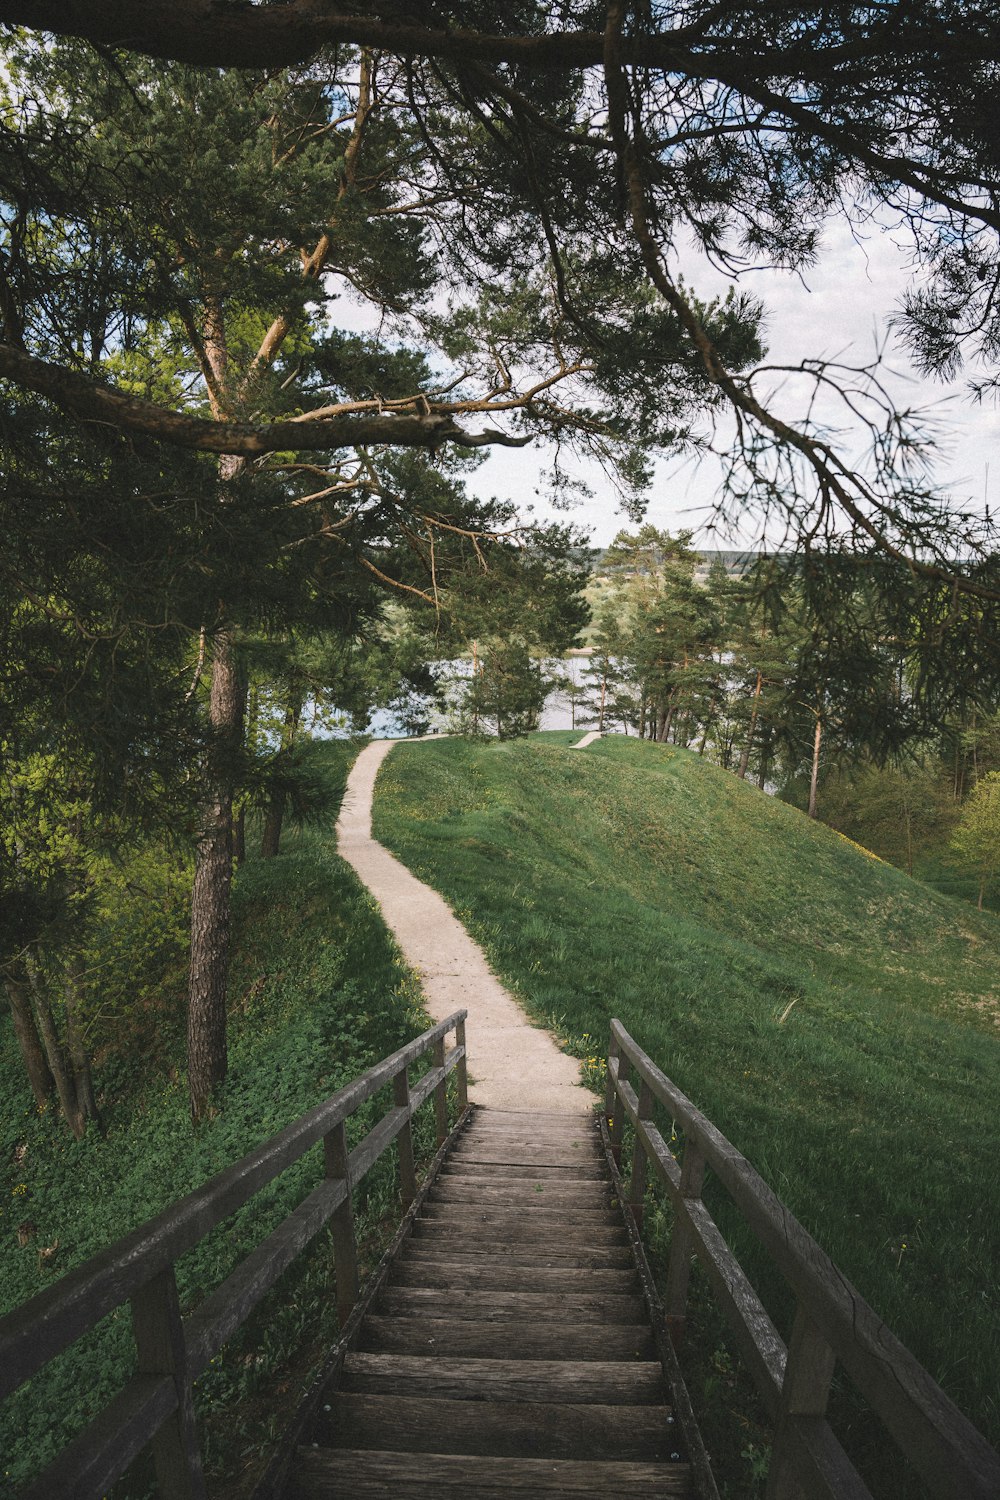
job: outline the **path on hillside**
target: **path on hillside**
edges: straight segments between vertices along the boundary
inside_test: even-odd
[[[461,1007],[468,1008],[467,1039],[471,1098],[481,1105],[502,1110],[540,1110],[578,1115],[590,1112],[594,1097],[580,1084],[579,1063],[559,1050],[549,1033],[531,1025],[518,1003],[491,972],[483,952],[463,928],[440,895],[419,880],[371,836],[371,813],[375,782],[380,766],[398,742],[374,741],[361,751],[349,775],[337,828],[338,849],[382,907],[382,914],[409,964],[419,973],[428,1011],[436,1022]]]

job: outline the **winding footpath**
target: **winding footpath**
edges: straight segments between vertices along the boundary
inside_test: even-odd
[[[436,1022],[462,1006],[468,1009],[467,1035],[470,1097],[483,1107],[511,1111],[537,1110],[579,1117],[590,1113],[594,1098],[580,1083],[579,1063],[560,1051],[549,1033],[532,1025],[515,999],[492,973],[482,950],[470,937],[440,895],[418,879],[371,836],[371,813],[376,778],[382,763],[399,742],[375,740],[361,751],[349,776],[337,828],[338,850],[380,905],[384,919],[408,963],[418,972],[428,1012]]]

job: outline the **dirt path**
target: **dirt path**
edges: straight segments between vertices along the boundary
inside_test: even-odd
[[[590,1111],[594,1098],[580,1083],[578,1062],[559,1051],[549,1033],[532,1026],[518,1004],[490,970],[485,957],[439,895],[417,879],[371,836],[371,808],[377,772],[396,742],[376,740],[361,752],[350,774],[337,827],[338,850],[374,896],[408,963],[419,973],[429,1013],[437,1021],[464,1005],[469,1011],[467,1026],[471,1097],[481,1105],[506,1110],[539,1110],[579,1115]]]

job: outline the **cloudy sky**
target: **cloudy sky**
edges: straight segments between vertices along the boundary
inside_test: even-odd
[[[899,303],[910,277],[906,256],[888,231],[875,227],[859,243],[844,222],[830,225],[818,263],[804,280],[777,272],[750,272],[741,283],[767,305],[767,363],[794,364],[805,358],[826,357],[857,366],[871,361],[886,336],[886,320]],[[933,420],[938,448],[935,473],[961,504],[995,502],[1000,484],[1000,457],[994,457],[1000,425],[996,404],[972,405],[965,394],[963,379],[947,385],[915,375],[902,349],[889,340],[882,374],[898,406],[923,411]],[[651,494],[647,519],[669,530],[705,526],[718,490],[721,469],[711,458],[660,464]],[[513,497],[522,505],[534,503],[537,516],[554,515],[538,494],[545,451],[533,446],[525,450],[495,450],[470,483],[478,493]],[[595,543],[604,546],[624,523],[610,486],[596,467],[581,472],[595,494],[569,514],[572,519],[591,530]],[[702,298],[724,292],[727,284],[722,276],[694,263],[684,267],[686,281]],[[785,380],[775,402],[780,415],[794,422],[802,413],[805,394],[801,381]],[[756,539],[753,528],[732,540],[704,532],[702,546],[749,544]],[[847,452],[858,451],[858,441],[845,437]],[[839,425],[842,414],[830,412],[830,420]]]

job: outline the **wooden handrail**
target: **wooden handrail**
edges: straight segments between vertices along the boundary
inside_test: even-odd
[[[691,1256],[698,1254],[776,1427],[766,1500],[828,1497],[832,1500],[871,1500],[870,1493],[829,1427],[826,1416],[831,1378],[838,1363],[865,1397],[936,1500],[996,1500],[1000,1493],[1000,1456],[875,1313],[749,1163],[640,1048],[616,1019],[611,1024],[605,1103],[613,1152],[620,1167],[624,1121],[631,1121],[635,1138],[629,1207],[640,1224],[647,1163],[669,1194],[675,1217],[665,1296],[666,1321],[676,1342],[683,1329]],[[706,1167],[710,1168],[795,1295],[796,1315],[788,1348],[700,1197]],[[661,1105],[684,1134],[683,1157],[678,1161],[652,1118],[654,1101]],[[639,1083],[639,1093],[629,1080],[633,1071]]]
[[[98,1500],[145,1447],[152,1444],[159,1492],[164,1500],[199,1500],[205,1493],[192,1403],[192,1385],[217,1352],[320,1229],[332,1221],[338,1312],[343,1326],[358,1297],[357,1249],[350,1193],[394,1140],[399,1140],[403,1204],[415,1191],[411,1121],[417,1109],[433,1094],[439,1144],[447,1130],[447,1078],[456,1069],[459,1109],[467,1108],[465,1010],[458,1011],[360,1076],[230,1167],[0,1320],[0,1399],[8,1395],[116,1308],[130,1302],[138,1360],[137,1374],[28,1489],[25,1500],[49,1500],[72,1495],[75,1500]],[[174,1272],[177,1260],[321,1140],[324,1144],[325,1178],[192,1313],[181,1315]],[[387,1083],[393,1086],[393,1102],[361,1142],[348,1152],[345,1129],[348,1118]],[[415,1084],[409,1084],[409,1066],[430,1053],[434,1064]],[[446,1051],[446,1037],[455,1031],[455,1045]]]

